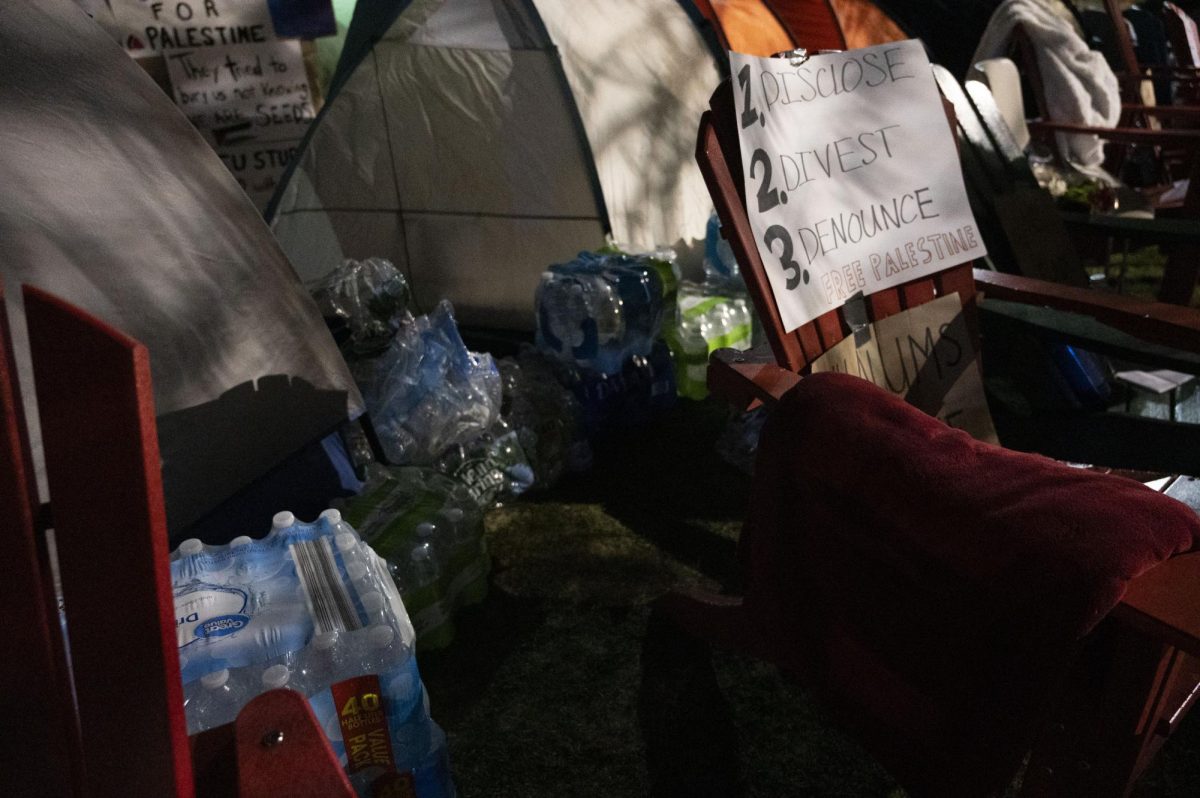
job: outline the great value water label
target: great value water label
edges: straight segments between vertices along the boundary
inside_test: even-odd
[[[213,585],[206,583],[197,583],[177,591],[175,595],[175,605],[177,645],[182,648],[199,640],[232,635],[246,627],[251,619],[245,612],[248,602],[248,592],[238,587]]]

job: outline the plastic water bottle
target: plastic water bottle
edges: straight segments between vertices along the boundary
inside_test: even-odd
[[[310,641],[310,645],[302,652],[297,673],[293,681],[295,688],[307,695],[311,695],[326,688],[345,677],[344,643],[339,632],[330,631],[315,634]]]
[[[436,524],[431,521],[424,521],[417,524],[415,528],[416,541],[417,545],[427,542],[431,546],[440,567],[444,565],[452,547],[452,543],[446,536],[442,529]]]
[[[446,532],[446,538],[454,548],[469,544],[475,538],[467,521],[466,514],[461,508],[452,507],[441,510],[438,515],[441,520],[441,526]]]
[[[365,632],[366,642],[366,650],[361,661],[361,672],[367,674],[379,674],[393,667],[405,657],[404,647],[391,626],[386,624],[376,624],[366,628]]]
[[[285,687],[295,689],[296,685],[290,681],[292,674],[286,664],[277,664],[269,667],[264,670],[261,678],[263,689],[268,690],[283,688]]]
[[[721,227],[719,218],[714,211],[710,216],[706,229],[704,267],[708,281],[720,283],[733,282],[734,278],[740,278],[740,271],[735,257],[729,244],[721,234]]]
[[[233,721],[247,699],[245,691],[236,681],[231,679],[231,673],[227,668],[204,675],[200,680],[200,689],[188,705],[193,710],[188,720],[189,734],[217,727]]]
[[[436,583],[440,576],[440,564],[435,550],[431,542],[427,540],[419,540],[410,552],[410,580],[412,589],[420,589]]]
[[[573,262],[555,266],[543,274],[536,296],[538,348],[562,360],[607,374],[619,373],[625,359],[632,354],[646,355],[660,328],[662,315],[663,282],[656,268],[644,258],[609,254],[581,253]]]
[[[360,600],[367,617],[367,625],[384,624],[388,623],[387,608],[387,600],[381,592],[373,590],[360,595]]]
[[[177,550],[179,555],[182,557],[198,555],[204,552],[204,545],[199,539],[193,538],[182,541]]]

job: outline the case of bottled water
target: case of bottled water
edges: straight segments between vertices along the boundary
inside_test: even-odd
[[[171,556],[178,646],[189,734],[232,722],[242,707],[259,693],[272,689],[293,689],[306,696],[319,723],[359,795],[368,797],[397,782],[407,783],[418,798],[454,797],[443,733],[429,716],[428,700],[413,656],[414,630],[385,563],[334,510],[328,510],[312,523],[299,522],[289,511],[276,514],[270,532],[263,539],[237,538],[225,546],[209,547],[195,539],[185,540]]]
[[[384,560],[415,626],[420,651],[448,646],[455,634],[453,615],[459,607],[482,601],[487,592],[490,561],[483,536],[483,508],[475,499],[474,487],[429,468],[368,466],[366,484],[360,494],[347,502],[342,512]]]
[[[538,348],[574,365],[612,375],[620,373],[627,359],[634,355],[647,356],[660,331],[665,291],[661,274],[648,257],[582,252],[574,261],[552,267],[543,275],[536,294],[537,344]]]

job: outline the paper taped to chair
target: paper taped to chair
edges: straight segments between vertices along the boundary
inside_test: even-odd
[[[812,363],[812,372],[838,372],[856,375],[903,398],[915,407],[985,442],[999,443],[987,404],[976,352],[963,316],[960,298],[955,292],[881,320],[846,338]]]
[[[986,252],[967,201],[954,138],[924,50],[919,41],[910,40],[847,52],[801,58],[760,58],[730,52],[748,216],[786,330],[790,331],[840,305],[860,291],[867,295],[983,256]]]

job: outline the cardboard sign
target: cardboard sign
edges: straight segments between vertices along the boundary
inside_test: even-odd
[[[968,204],[955,145],[925,51],[918,41],[912,40],[804,59],[762,58],[730,52],[748,210],[751,225],[785,328],[789,331],[838,306],[860,291],[867,295],[980,257],[986,253]]]
[[[812,363],[812,371],[849,373],[860,377],[903,398],[918,409],[970,434],[977,439],[992,443],[998,440],[986,401],[978,361],[962,313],[961,301],[955,292],[870,325],[858,334],[849,336]]]

